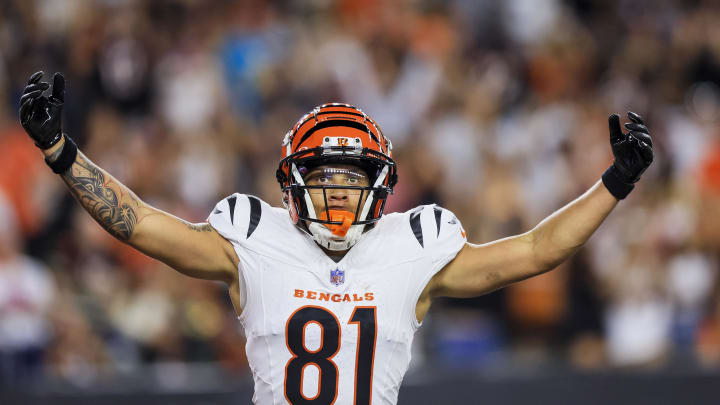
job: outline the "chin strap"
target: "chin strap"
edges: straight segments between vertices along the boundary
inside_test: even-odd
[[[340,237],[333,235],[332,231],[323,225],[315,222],[311,222],[308,228],[314,240],[320,245],[329,250],[337,251],[346,250],[356,244],[362,234],[363,225],[353,225],[344,237]]]
[[[314,240],[319,244],[327,249],[337,251],[348,249],[358,242],[365,225],[351,225],[354,218],[354,213],[343,210],[330,210],[331,221],[343,221],[343,224],[338,225],[334,224],[328,224],[310,223],[309,228]],[[323,212],[320,219],[326,220],[326,216]]]

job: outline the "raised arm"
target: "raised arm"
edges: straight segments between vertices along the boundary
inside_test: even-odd
[[[231,285],[237,282],[237,257],[230,243],[221,236],[208,223],[192,224],[148,205],[141,200],[129,189],[83,155],[71,140],[62,134],[60,118],[64,96],[64,80],[62,75],[55,74],[52,95],[48,98],[41,94],[50,86],[40,82],[43,73],[39,72],[31,77],[21,99],[20,117],[22,125],[45,155],[49,165],[66,183],[70,191],[86,211],[111,235],[188,276],[205,279],[223,281]]]
[[[614,114],[609,117],[611,146],[616,160],[596,184],[581,196],[549,216],[528,232],[482,245],[466,244],[452,261],[431,280],[423,295],[426,299],[437,296],[464,297],[474,297],[545,272],[552,270],[578,250],[591,236],[621,199],[625,198],[653,160],[652,142],[647,129],[640,117],[633,113],[628,113],[631,123],[625,124],[630,133],[624,134],[621,129],[618,116]]]
[[[454,260],[435,276],[432,284],[434,296],[448,296],[460,298],[474,297],[545,272],[553,269],[574,253],[584,244],[617,204],[617,200],[608,191],[602,183],[599,181],[584,194],[546,218],[529,232],[480,245],[468,243],[463,247]]]

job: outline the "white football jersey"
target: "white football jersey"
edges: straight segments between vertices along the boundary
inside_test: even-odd
[[[409,365],[413,335],[420,325],[415,314],[418,298],[432,277],[454,258],[465,242],[465,234],[458,219],[449,211],[434,205],[421,206],[407,212],[384,215],[337,264],[325,254],[309,235],[293,224],[286,209],[272,207],[256,197],[237,193],[217,203],[208,221],[222,236],[231,242],[239,258],[239,275],[244,280],[246,299],[240,319],[247,339],[246,350],[255,385],[253,402],[259,404],[395,404],[403,377]]]

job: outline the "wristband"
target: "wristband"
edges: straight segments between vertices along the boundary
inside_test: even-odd
[[[61,174],[68,170],[76,160],[78,150],[77,146],[71,138],[65,135],[65,141],[60,154],[57,159],[51,162],[46,156],[45,160],[46,164],[57,174]]]
[[[621,200],[625,198],[634,188],[634,184],[629,184],[624,182],[619,175],[614,165],[612,165],[602,174],[602,181],[605,186],[616,199]]]

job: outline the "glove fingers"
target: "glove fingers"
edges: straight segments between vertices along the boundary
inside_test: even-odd
[[[645,125],[633,123],[625,123],[624,125],[627,130],[632,131],[636,131],[645,133],[649,133],[649,131]]]
[[[37,90],[27,93],[22,96],[21,95],[20,103],[23,104],[26,100],[30,99],[34,99],[41,95],[42,94],[44,90]]]
[[[37,90],[41,90],[43,91],[49,89],[49,85],[48,84],[44,82],[39,82],[41,83],[32,84],[25,87],[23,94],[24,94]]]
[[[651,147],[645,145],[644,147],[641,142],[641,147],[639,148],[640,154],[642,158],[646,165],[651,165],[649,164],[653,162],[654,154]]]
[[[638,141],[643,142],[649,146],[649,147],[653,147],[652,139],[647,133],[639,132],[632,131],[629,135],[637,139]]]
[[[31,76],[28,82],[28,85],[36,83],[41,79],[44,74],[44,72],[42,71],[38,71]]]
[[[64,103],[65,87],[65,81],[64,76],[58,72],[54,74],[53,81],[53,88],[52,92],[51,101],[55,102]]]
[[[642,118],[637,114],[629,110],[627,114],[629,119],[634,123],[644,125],[644,122]]]
[[[621,140],[623,136],[622,130],[620,126],[619,115],[615,114],[611,114],[608,119],[609,125],[610,139],[611,143],[615,143]]]
[[[21,118],[21,124],[24,124],[29,121],[32,117],[33,107],[32,109],[33,99],[26,99],[21,105],[20,109],[19,110],[20,120]]]

